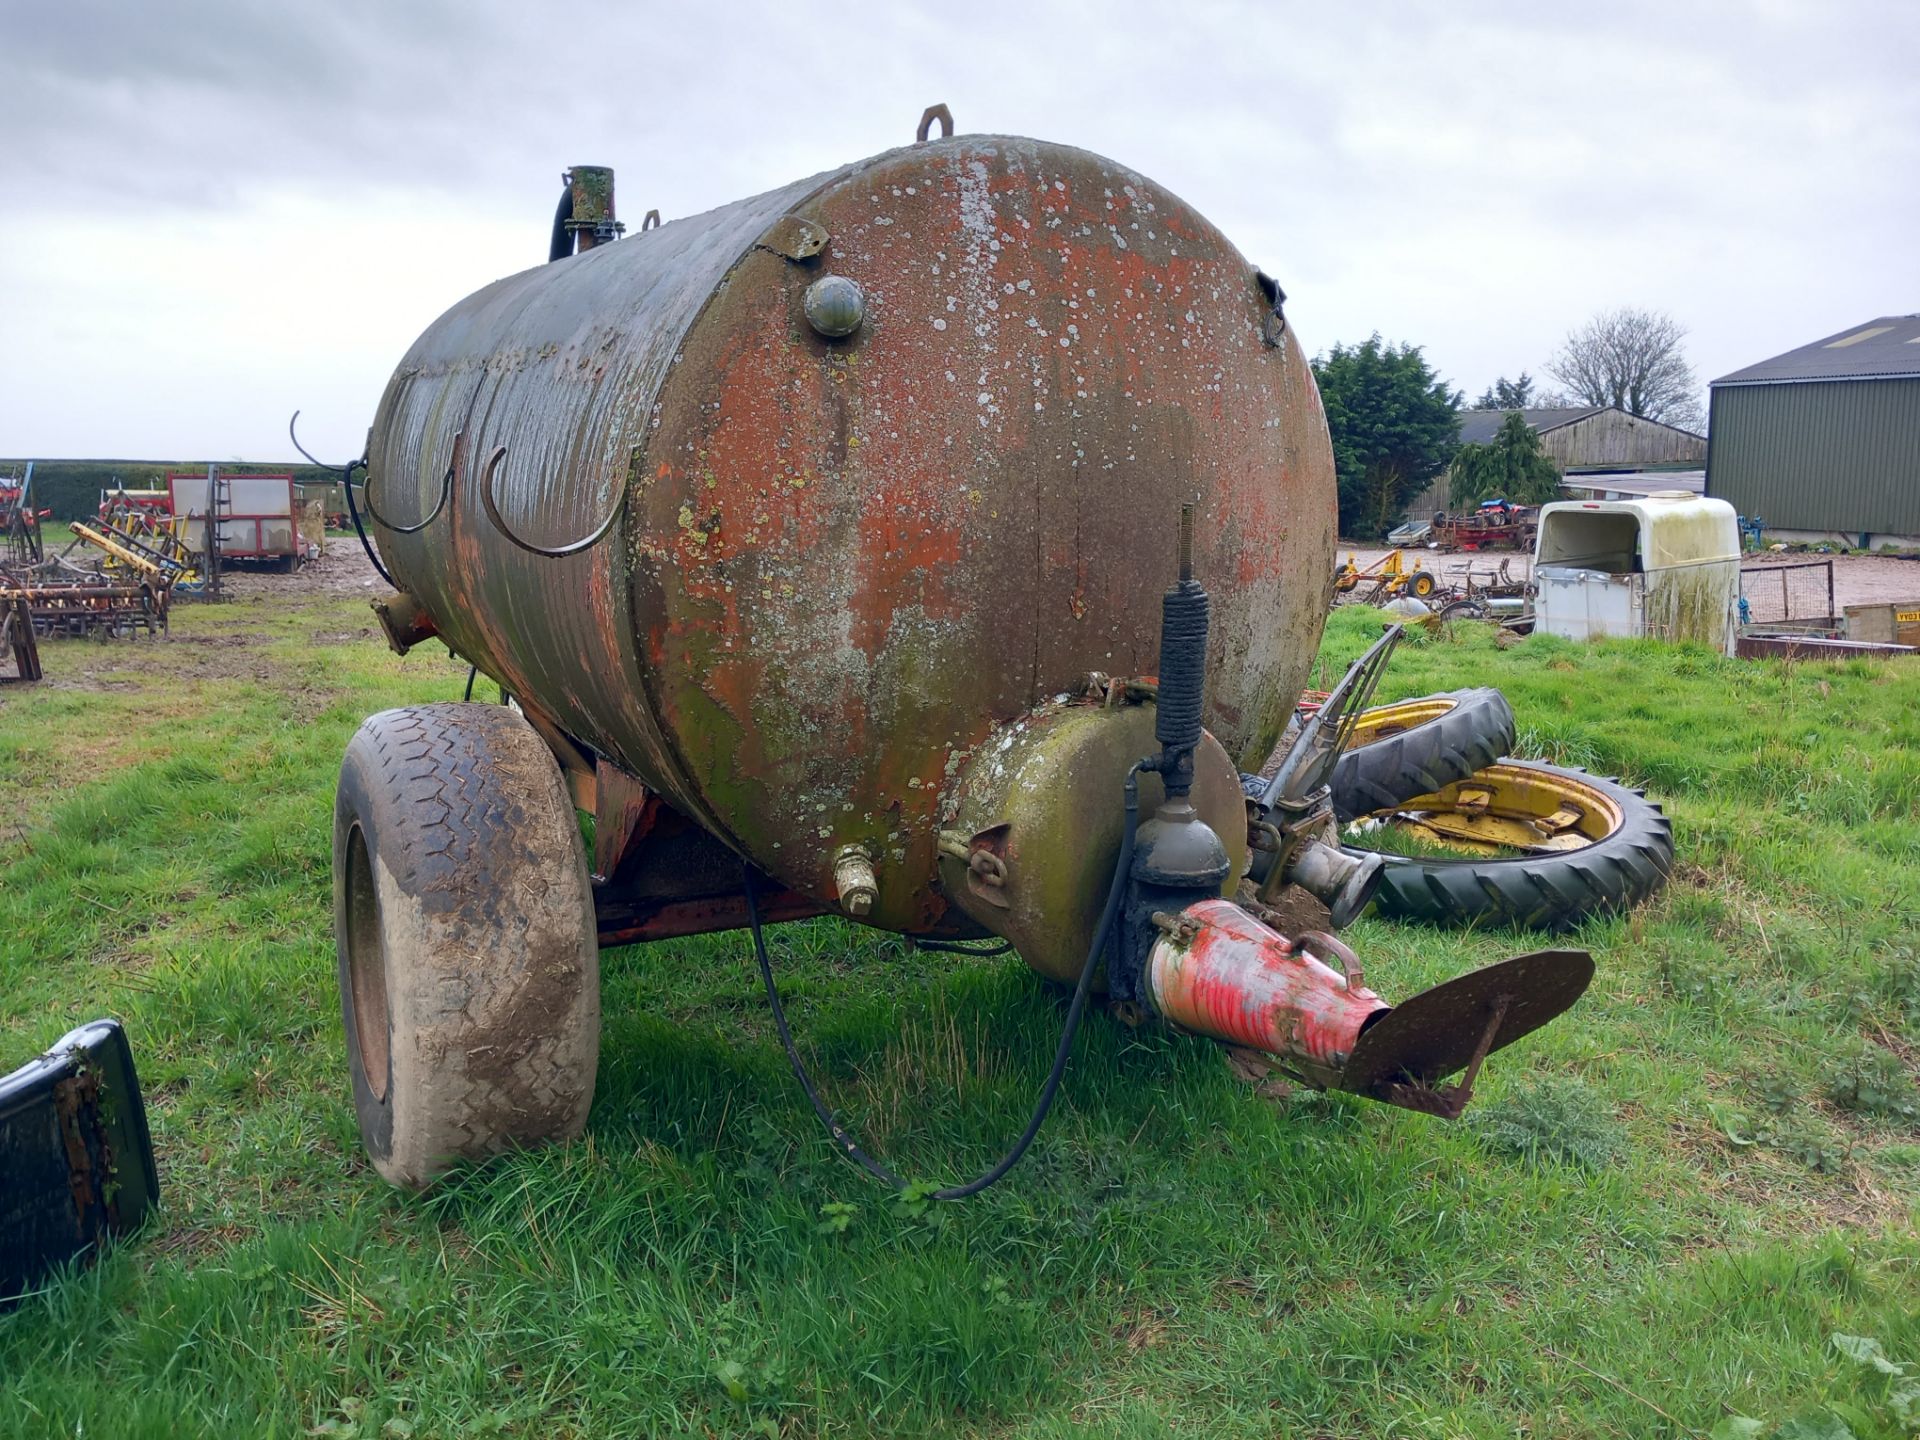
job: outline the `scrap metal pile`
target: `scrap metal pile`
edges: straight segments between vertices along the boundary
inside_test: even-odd
[[[1500,690],[1484,687],[1414,698],[1365,710],[1351,719],[1347,743],[1330,778],[1331,802],[1348,856],[1376,859],[1382,868],[1374,899],[1381,914],[1443,925],[1498,925],[1560,930],[1593,916],[1623,912],[1662,888],[1674,863],[1671,824],[1642,790],[1574,768],[1509,757],[1516,742],[1516,717]],[[1300,707],[1303,723],[1318,708],[1312,696]]]
[[[1538,531],[1539,507],[1510,504],[1502,498],[1483,502],[1477,508],[1458,514],[1440,513],[1435,516],[1427,541],[1430,546],[1451,550],[1475,551],[1507,547],[1524,552],[1532,550]]]
[[[1446,620],[1466,618],[1501,621],[1514,625],[1531,610],[1532,586],[1525,574],[1513,574],[1511,557],[1477,567],[1471,558],[1451,566],[1444,572],[1428,569],[1417,554],[1409,562],[1406,550],[1397,548],[1363,568],[1352,554],[1334,573],[1332,605],[1359,604],[1382,606],[1398,600],[1416,600],[1420,605],[1394,608],[1415,614],[1427,612]]]
[[[0,564],[0,657],[10,652],[19,681],[40,678],[36,639],[45,636],[113,638],[165,635],[171,602],[176,594],[198,593],[202,584],[202,558],[185,544],[172,517],[108,499],[94,521],[72,523],[73,541],[58,554],[45,555],[37,517],[33,517],[33,546],[10,545]]]
[[[1388,543],[1397,546],[1425,545],[1429,549],[1472,551],[1509,547],[1522,551],[1531,550],[1538,533],[1539,507],[1512,504],[1504,499],[1491,499],[1472,510],[1457,514],[1439,511],[1428,521],[1410,520],[1392,529],[1387,536]]]
[[[4,546],[5,562],[20,565],[37,563],[42,557],[41,515],[33,509],[30,499],[32,467],[29,463],[24,476],[0,478],[0,546]]]

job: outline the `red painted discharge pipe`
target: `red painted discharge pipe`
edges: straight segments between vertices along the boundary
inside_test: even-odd
[[[1148,964],[1152,998],[1160,1016],[1182,1028],[1231,1044],[1302,1059],[1336,1072],[1344,1067],[1368,1019],[1391,1008],[1372,991],[1309,954],[1310,941],[1291,941],[1227,900],[1207,900],[1187,908],[1180,917],[1199,926],[1187,939],[1164,935],[1153,947]]]

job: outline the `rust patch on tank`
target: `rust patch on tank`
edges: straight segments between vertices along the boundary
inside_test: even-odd
[[[935,793],[951,757],[1094,670],[1128,673],[1151,668],[1179,503],[1201,497],[1202,569],[1220,584],[1210,723],[1233,750],[1257,748],[1276,734],[1318,634],[1318,594],[1289,593],[1283,567],[1290,548],[1331,547],[1332,495],[1324,439],[1296,435],[1312,414],[1311,383],[1296,344],[1271,351],[1259,331],[1265,307],[1251,268],[1202,220],[1148,181],[1093,157],[1028,142],[983,140],[916,148],[847,178],[798,210],[835,237],[815,264],[801,267],[762,251],[745,258],[682,352],[651,447],[659,487],[639,533],[669,540],[643,547],[660,604],[643,639],[690,771],[725,771],[739,807],[763,816],[783,879],[819,895],[834,847],[859,842],[883,856],[880,915],[908,929],[939,904],[931,880]],[[826,272],[849,275],[869,297],[867,324],[847,342],[824,342],[800,320],[799,293]]]
[[[390,564],[455,646],[797,892],[831,901],[831,855],[850,843],[872,853],[880,887],[873,922],[916,931],[943,916],[934,849],[938,792],[992,729],[1069,690],[1090,670],[1130,675],[1152,669],[1179,505],[1199,500],[1199,571],[1215,593],[1207,724],[1244,768],[1271,748],[1309,665],[1322,621],[1319,577],[1332,562],[1332,460],[1310,373],[1290,332],[1275,349],[1262,336],[1269,305],[1250,264],[1201,216],[1138,174],[1087,153],[1027,140],[963,136],[916,146],[512,278],[462,304],[418,343],[383,404],[373,454],[393,514],[426,499],[455,432],[472,458],[507,447],[498,496],[505,521],[540,545],[562,545],[624,502],[625,518],[603,545],[558,561],[522,554],[488,526],[468,463],[443,518],[418,536],[380,536]],[[826,272],[852,278],[866,296],[863,325],[845,340],[825,340],[802,316],[802,292]],[[832,238],[808,258],[793,260],[758,243],[799,221]]]

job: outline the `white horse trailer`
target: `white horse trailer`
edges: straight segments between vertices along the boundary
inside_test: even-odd
[[[1646,636],[1676,642],[1702,643],[1733,655],[1736,641],[1740,551],[1737,516],[1729,502],[1670,490],[1630,499],[1556,502],[1541,508],[1534,560],[1536,631],[1575,639]]]

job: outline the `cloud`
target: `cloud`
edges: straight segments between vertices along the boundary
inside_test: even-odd
[[[1711,376],[1886,310],[1919,309],[1920,103],[1909,82],[1920,56],[1920,10],[1869,3],[1453,7],[1230,3],[723,5],[414,0],[286,6],[214,0],[147,6],[0,0],[0,280],[9,346],[0,350],[0,452],[286,456],[283,412],[304,400],[329,451],[356,451],[381,385],[413,334],[448,304],[497,275],[539,261],[561,168],[580,161],[616,166],[624,215],[693,213],[906,141],[925,103],[947,100],[964,130],[1034,134],[1110,154],[1178,191],[1283,281],[1295,324],[1311,347],[1381,333],[1417,343],[1463,389],[1540,365],[1566,331],[1605,305],[1668,308],[1691,329],[1695,366]]]

